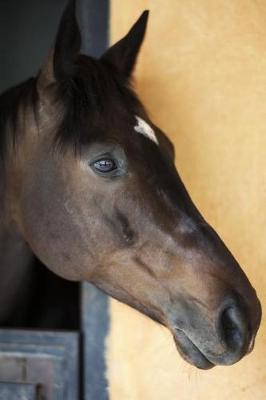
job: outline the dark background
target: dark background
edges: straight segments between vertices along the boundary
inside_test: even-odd
[[[31,76],[36,75],[54,39],[57,27],[65,2],[65,0],[0,0],[0,92],[17,83]]]
[[[66,0],[0,0],[0,93],[6,89],[37,73],[54,41],[58,25]],[[108,0],[77,0],[77,15],[80,25],[82,33],[82,52],[96,56],[100,55],[106,47],[106,21],[108,21]]]

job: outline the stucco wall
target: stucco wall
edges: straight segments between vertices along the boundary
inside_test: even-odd
[[[154,121],[169,135],[176,147],[176,165],[194,200],[203,214],[219,233],[243,267],[256,289],[264,307],[266,307],[266,117],[266,0],[112,0],[110,28],[112,42],[121,37],[146,7],[151,10],[148,32],[136,72],[136,88]],[[199,371],[182,361],[175,349],[172,339],[166,330],[128,307],[111,300],[112,329],[107,343],[111,400],[170,400],[175,399],[210,400],[261,400],[266,398],[266,322],[262,322],[254,352],[236,365],[231,367],[218,367],[209,371]]]

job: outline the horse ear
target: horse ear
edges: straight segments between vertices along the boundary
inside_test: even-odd
[[[113,66],[121,73],[126,77],[129,78],[134,68],[138,54],[144,38],[148,19],[149,11],[147,10],[142,13],[142,14],[137,21],[130,30],[127,35],[115,44],[110,48],[104,54],[101,59],[106,61]]]
[[[55,44],[41,70],[39,81],[46,86],[55,81],[60,81],[71,75],[76,60],[79,54],[81,45],[81,36],[76,17],[76,0],[70,0],[67,5],[62,15],[57,34]]]

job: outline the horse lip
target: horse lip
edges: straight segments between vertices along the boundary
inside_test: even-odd
[[[174,328],[174,338],[177,349],[184,360],[200,369],[207,370],[212,368],[215,366],[202,352],[188,337],[183,330],[178,328]]]

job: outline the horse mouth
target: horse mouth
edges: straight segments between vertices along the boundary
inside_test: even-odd
[[[199,349],[187,336],[181,329],[175,328],[174,334],[174,338],[177,349],[183,359],[194,366],[200,369],[207,370],[212,368],[215,366]]]

